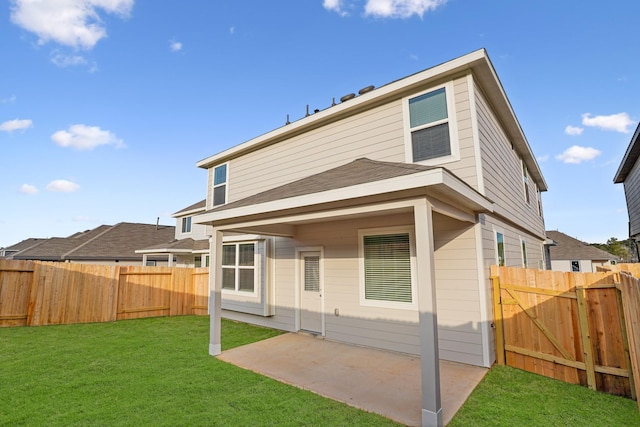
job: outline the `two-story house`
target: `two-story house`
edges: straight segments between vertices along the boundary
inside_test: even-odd
[[[485,50],[480,50],[376,88],[368,87],[323,110],[199,161],[197,166],[208,170],[208,191],[205,212],[195,217],[194,222],[211,226],[210,354],[220,354],[220,316],[289,331],[307,331],[334,340],[422,356],[423,421],[438,426],[439,408],[438,358],[489,367],[495,358],[489,267],[495,264],[543,268],[545,232],[540,192],[548,190],[541,171]]]
[[[136,250],[136,253],[143,255],[143,265],[150,266],[157,265],[157,262],[150,257],[166,257],[168,266],[185,267],[205,267],[209,266],[209,236],[206,225],[193,223],[193,217],[205,211],[206,200],[203,200],[180,210],[172,215],[176,222],[174,239],[170,241]]]

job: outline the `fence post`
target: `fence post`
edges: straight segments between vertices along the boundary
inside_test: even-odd
[[[499,276],[491,276],[492,285],[494,316],[496,356],[496,362],[500,365],[505,365],[505,352],[504,333],[503,316],[501,300],[500,280]]]
[[[41,272],[43,266],[41,262],[33,261],[33,269],[29,301],[28,306],[26,326],[32,326],[33,317],[38,295],[41,282],[40,278]]]
[[[619,318],[622,336],[623,345],[624,351],[625,361],[629,374],[629,381],[631,394],[633,400],[639,400],[636,391],[634,377],[631,363],[629,342],[627,330],[625,321],[624,304],[621,290],[617,285],[616,291],[618,306]],[[620,281],[616,282],[619,286]]]
[[[586,289],[581,286],[576,286],[576,293],[578,305],[579,326],[585,361],[588,387],[594,390],[597,390],[595,375],[595,367],[591,342],[590,331],[588,319],[588,315],[586,305]]]

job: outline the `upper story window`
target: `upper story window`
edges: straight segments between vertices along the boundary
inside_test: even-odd
[[[223,164],[214,168],[213,177],[213,206],[217,206],[222,205],[226,203],[227,195],[227,164]]]
[[[188,217],[182,218],[182,229],[181,227],[182,233],[190,233],[191,231],[191,221],[192,217],[190,216]]]
[[[504,240],[504,236],[501,232],[496,232],[497,257],[497,260],[498,266],[505,266],[505,253]]]
[[[453,115],[452,92],[449,85],[447,85],[410,98],[406,102],[406,115],[408,116],[406,124],[407,134],[406,138],[407,146],[408,160],[413,162],[434,163],[440,163],[444,160],[457,160],[457,147],[454,142],[455,128]]]
[[[529,186],[528,171],[524,161],[522,161],[523,179],[525,198],[526,202],[530,204]]]
[[[526,245],[526,241],[523,239],[521,239],[521,240],[522,260],[524,269],[525,268],[528,268],[527,252]]]

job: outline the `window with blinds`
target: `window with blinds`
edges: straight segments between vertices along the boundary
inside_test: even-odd
[[[305,291],[316,292],[320,292],[320,256],[304,256],[304,287]]]
[[[412,283],[410,237],[408,233],[396,233],[398,234],[365,235],[362,242],[364,267],[364,294],[365,300],[389,301],[404,303],[412,303]]]
[[[408,100],[409,106],[409,119],[413,160],[415,162],[437,158],[451,155],[451,147],[449,129],[449,117],[447,109],[447,101],[445,88],[441,88]]]

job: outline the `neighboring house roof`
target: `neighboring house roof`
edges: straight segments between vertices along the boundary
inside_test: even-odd
[[[639,123],[632,138],[614,178],[614,183],[623,183],[633,168],[640,156],[640,123]]]
[[[199,240],[195,240],[191,238],[186,238],[184,239],[176,240],[166,243],[150,246],[143,249],[136,250],[136,253],[174,253],[183,252],[187,253],[207,251],[209,250],[209,239]]]
[[[598,248],[576,239],[558,231],[551,230],[546,232],[547,237],[555,241],[558,245],[554,246],[550,246],[550,254],[551,260],[611,260],[620,261],[619,257]]]
[[[133,223],[124,222],[114,225],[102,225],[94,229],[74,234],[66,238],[56,238],[46,239],[13,255],[13,259],[25,259],[49,261],[82,260],[138,260],[142,258],[134,251],[139,248],[170,241],[174,238],[175,227],[171,226]]]
[[[8,251],[19,251],[27,249],[32,247],[48,239],[44,238],[29,238],[10,246],[1,249]]]
[[[547,186],[540,169],[510,103],[485,50],[480,49],[468,54],[382,86],[308,116],[197,162],[197,166],[205,169],[264,147],[343,119],[379,105],[399,99],[427,86],[469,71],[473,73],[474,81],[478,83],[500,120],[509,139],[521,154],[529,172],[529,176],[535,181],[540,191],[547,191]]]
[[[172,214],[173,217],[177,217],[182,216],[187,214],[201,211],[205,209],[206,207],[206,199],[204,199],[194,204],[182,209],[176,213]]]

